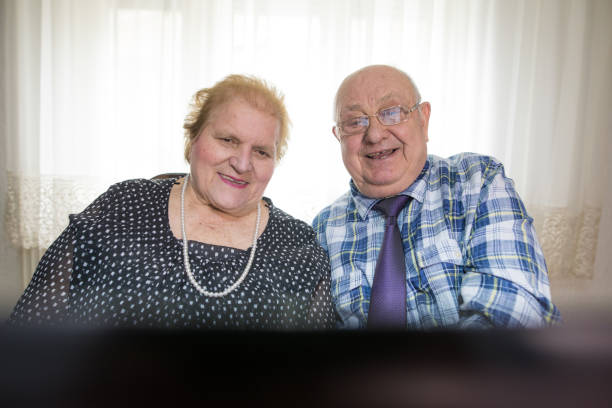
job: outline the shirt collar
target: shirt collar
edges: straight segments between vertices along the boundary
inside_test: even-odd
[[[428,157],[425,164],[420,174],[410,186],[397,195],[407,195],[422,203],[424,199],[427,185],[427,181],[430,167],[430,158]],[[371,198],[364,195],[358,190],[352,179],[350,180],[350,194],[355,204],[356,209],[362,219],[366,219],[369,212],[380,199],[381,198]]]

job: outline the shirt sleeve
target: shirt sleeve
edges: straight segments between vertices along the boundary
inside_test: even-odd
[[[537,240],[532,218],[528,216],[524,205],[514,188],[513,181],[505,176],[503,166],[498,163],[491,163],[483,170],[483,185],[466,246],[466,258],[465,271],[460,292],[460,327],[505,327],[510,328],[547,326],[560,321],[560,313],[551,300],[550,289],[546,265],[541,248]]]
[[[326,209],[319,214],[315,217],[312,223],[312,227],[314,230],[316,238],[319,244],[324,250],[328,255],[328,250],[327,245],[325,231],[328,210]]]

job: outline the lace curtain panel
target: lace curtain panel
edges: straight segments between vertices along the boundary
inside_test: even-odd
[[[601,213],[601,208],[584,208],[579,214],[573,214],[566,208],[540,208],[530,213],[534,220],[539,240],[543,250],[549,271],[549,275],[553,278],[564,277],[573,277],[589,279],[593,277],[594,266],[598,244],[599,228]]]
[[[332,1],[226,0],[89,0],[80,2],[57,0],[0,0],[1,93],[0,126],[2,165],[7,187],[0,197],[5,204],[5,235],[13,245],[24,250],[24,259],[36,258],[67,227],[68,214],[80,211],[113,182],[184,170],[182,125],[192,94],[233,72],[262,76],[284,92],[293,125],[287,154],[275,172],[266,194],[277,206],[309,223],[317,212],[347,190],[349,178],[342,163],[339,147],[331,132],[334,93],[343,76],[367,64],[384,63],[398,66],[413,76],[424,99],[432,103],[428,152],[444,157],[467,150],[500,158],[532,215],[552,277],[593,279],[605,193],[610,187],[612,79],[612,2],[605,0],[519,0],[513,1],[441,0]],[[23,262],[25,281],[32,272]]]
[[[68,215],[81,212],[100,192],[100,188],[92,187],[92,183],[85,180],[80,181],[41,176],[19,176],[8,172],[7,205],[7,215],[6,226],[8,235],[13,245],[23,249],[47,249],[68,224]]]

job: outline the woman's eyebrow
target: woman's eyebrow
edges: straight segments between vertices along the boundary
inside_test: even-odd
[[[269,145],[253,145],[254,150],[255,149],[258,149],[270,152],[274,150],[275,148],[275,146]]]

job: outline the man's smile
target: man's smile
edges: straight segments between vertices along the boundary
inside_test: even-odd
[[[375,160],[379,160],[384,159],[388,157],[397,151],[400,148],[396,148],[392,149],[388,149],[375,152],[368,154],[365,155],[367,158]]]

